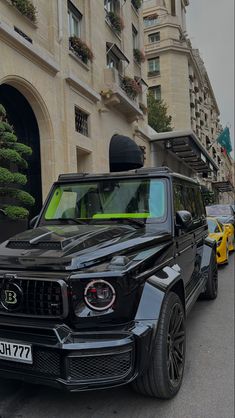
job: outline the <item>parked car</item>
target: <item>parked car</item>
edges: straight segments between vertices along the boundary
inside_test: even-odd
[[[221,223],[227,224],[229,223],[235,226],[235,215],[232,207],[233,206],[228,204],[226,205],[219,204],[217,205],[206,206],[206,211],[208,216],[212,217],[216,217]]]
[[[131,172],[92,175],[82,174],[62,174],[53,186],[39,216],[32,222],[34,228],[12,238],[0,245],[0,377],[60,387],[72,391],[105,388],[131,383],[136,392],[168,400],[178,392],[183,378],[186,348],[186,316],[200,295],[208,299],[217,298],[218,282],[216,255],[216,242],[208,237],[208,228],[199,184],[189,178],[174,173],[165,167],[158,169],[142,169]]]
[[[207,219],[209,231],[209,236],[214,239],[216,240],[217,246],[217,263],[219,264],[228,263],[229,261],[229,252],[234,250],[234,228],[232,224],[222,224],[217,218],[209,217]]]

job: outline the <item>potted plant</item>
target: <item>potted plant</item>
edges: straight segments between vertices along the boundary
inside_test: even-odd
[[[124,24],[122,19],[117,13],[113,12],[108,12],[106,16],[114,30],[119,33],[124,29]]]
[[[130,98],[134,100],[137,96],[137,95],[141,93],[142,91],[141,85],[134,79],[130,78],[132,77],[124,76],[121,81],[121,86],[122,88]]]
[[[27,178],[25,174],[20,173],[20,170],[25,170],[28,166],[26,159],[28,157],[32,154],[32,149],[24,144],[18,142],[12,126],[7,121],[5,108],[0,103],[0,242],[1,242],[20,231],[27,229],[27,227],[29,212],[28,208],[34,205],[35,201],[33,197],[30,194],[23,190],[23,186],[27,183]]]
[[[133,52],[134,57],[135,61],[139,64],[145,62],[145,55],[142,51],[138,49],[134,49]]]
[[[94,57],[92,50],[89,47],[83,40],[76,36],[73,36],[69,38],[70,48],[83,62],[87,64],[88,60],[92,61]]]
[[[17,9],[21,14],[25,16],[34,23],[36,23],[37,17],[36,18],[37,10],[33,3],[29,0],[11,0],[12,5],[17,8]]]

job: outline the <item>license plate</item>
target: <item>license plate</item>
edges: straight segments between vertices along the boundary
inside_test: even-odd
[[[33,363],[32,353],[32,349],[31,345],[26,345],[13,342],[5,341],[0,340],[0,359],[31,364]]]

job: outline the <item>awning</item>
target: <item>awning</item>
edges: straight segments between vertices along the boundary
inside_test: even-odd
[[[199,173],[205,173],[209,172],[218,171],[218,167],[211,157],[202,145],[197,137],[191,129],[187,131],[175,131],[156,134],[151,137],[151,142],[159,142],[164,143],[166,149],[172,154],[183,161],[186,164],[193,170]]]
[[[130,61],[128,59],[124,54],[121,49],[117,46],[117,44],[109,42],[106,42],[107,52],[107,53],[111,51],[112,51],[115,56],[119,59],[123,61],[125,61],[129,64]]]
[[[234,191],[234,188],[231,182],[227,180],[228,181],[213,182],[212,185],[213,183],[213,188],[214,188],[218,191],[223,193],[224,192],[230,192]]]
[[[143,153],[138,145],[130,138],[126,136],[118,135],[114,135],[111,140],[110,145],[109,153],[110,165],[110,171],[113,172],[129,170],[135,169],[143,167],[144,161],[144,157]]]

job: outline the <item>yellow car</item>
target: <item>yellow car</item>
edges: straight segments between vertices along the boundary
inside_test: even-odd
[[[217,241],[217,263],[220,264],[228,263],[229,261],[229,251],[235,250],[234,249],[234,230],[233,225],[229,224],[223,224],[215,218],[211,217],[207,218],[209,232],[209,236]]]

